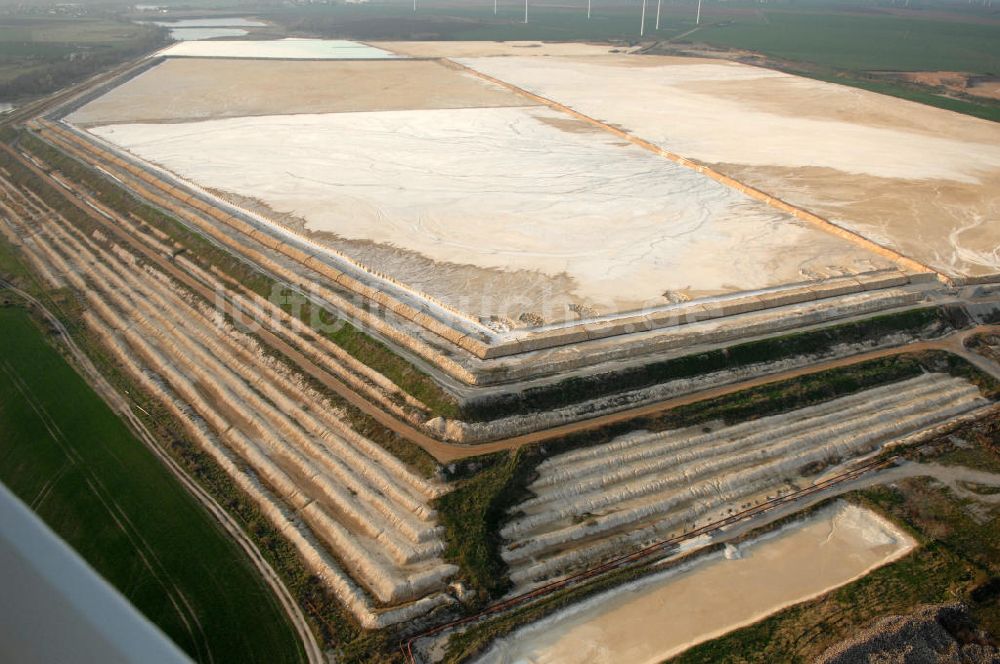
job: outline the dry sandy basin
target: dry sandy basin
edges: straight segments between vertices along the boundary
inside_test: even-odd
[[[181,41],[159,52],[158,55],[170,57],[188,57],[205,58],[220,57],[227,58],[282,59],[379,59],[400,57],[386,51],[356,42],[341,40],[327,40],[292,38],[286,38],[281,40]]]
[[[602,57],[521,57],[461,59],[463,64],[617,126],[673,152],[707,163],[745,182],[816,213],[955,277],[975,277],[1000,274],[1000,125],[962,115],[869,92],[734,63],[653,56],[610,55]]]
[[[480,660],[478,664],[573,664],[656,663],[700,643],[761,619],[785,607],[828,592],[908,553],[917,543],[893,525],[871,511],[839,502],[796,524],[742,546],[739,559],[730,560],[718,554],[707,556],[684,568],[660,574],[598,596],[499,640]]]
[[[510,106],[531,104],[525,98],[467,72],[434,61],[392,60],[381,62],[359,61],[310,61],[170,58],[119,86],[68,116],[67,121],[80,125],[128,122],[178,122],[202,119],[285,114]]]
[[[600,315],[668,304],[667,292],[695,298],[888,267],[887,261],[599,129],[542,106],[322,114],[225,119],[181,124],[122,124],[90,128],[93,133],[206,188],[262,202],[272,211],[304,220],[306,230],[366,264],[469,314],[518,316],[529,311],[550,322],[574,318],[567,305],[580,303]]]

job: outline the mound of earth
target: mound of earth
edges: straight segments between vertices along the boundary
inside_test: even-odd
[[[924,605],[908,615],[886,617],[850,639],[832,647],[816,660],[816,664],[925,664],[929,663],[952,664],[1000,664],[1000,650],[990,636],[978,628],[962,604]]]

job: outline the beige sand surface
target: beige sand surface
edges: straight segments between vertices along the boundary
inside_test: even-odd
[[[739,559],[729,560],[718,554],[710,555],[679,571],[671,571],[598,596],[498,641],[480,660],[480,664],[520,663],[529,664],[616,664],[623,661],[635,664],[660,662],[696,644],[757,621],[785,607],[822,594],[862,576],[877,567],[904,556],[917,544],[907,535],[871,511],[839,502],[801,522],[741,547]]]
[[[1000,274],[1000,229],[994,183],[1000,172],[1000,125],[877,94],[734,63],[693,59],[682,65],[677,58],[625,55],[598,57],[552,57],[466,58],[461,63],[640,136],[674,153],[715,165],[728,174],[767,183],[766,191],[797,205],[839,211],[836,222],[894,248],[905,248],[913,258],[959,277]],[[892,212],[885,207],[886,188],[897,190],[891,195],[907,204]],[[921,209],[920,238],[914,242],[911,208]],[[851,191],[846,200],[825,193]],[[805,188],[811,192],[807,198],[798,195]]]
[[[525,98],[470,74],[433,61],[308,61],[181,58],[169,59],[84,106],[69,116],[68,121],[78,124],[102,124],[124,122],[175,122],[214,118],[285,114],[531,105]]]
[[[965,90],[970,94],[983,97],[1000,100],[1000,82],[985,82],[972,85]]]
[[[945,179],[911,180],[852,175],[821,168],[785,168],[723,164],[719,169],[746,183],[765,191],[781,189],[783,198],[843,226],[849,226],[878,243],[896,248],[906,255],[919,256],[929,265],[946,272],[976,274],[996,274],[1000,265],[1000,170],[983,176],[976,184]],[[948,236],[942,239],[944,229]]]
[[[573,319],[566,302],[580,302],[599,315],[668,304],[667,291],[697,297],[773,287],[793,282],[890,267],[886,261],[711,180],[603,132],[595,132],[550,109],[524,107],[257,117],[174,124],[126,124],[97,127],[90,131],[201,186],[259,200],[274,211],[303,218],[307,229],[350,254],[364,242],[366,264],[473,316],[536,313],[548,321]],[[522,275],[508,284],[536,282],[531,292],[491,290],[500,280],[482,279],[482,270]],[[399,251],[420,255],[426,260],[400,261]]]
[[[592,44],[573,42],[508,41],[504,42],[476,41],[383,41],[381,42],[367,42],[372,46],[402,55],[414,57],[476,57],[517,55],[548,56],[552,55],[573,56],[605,55],[616,52],[626,52],[634,49],[626,46],[605,44]]]

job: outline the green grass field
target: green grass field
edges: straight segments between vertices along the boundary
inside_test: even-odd
[[[709,25],[690,35],[688,39],[724,47],[746,49],[785,59],[856,71],[879,70],[917,71],[930,70],[950,70],[974,73],[1000,73],[1000,25],[982,24],[892,16],[825,13],[794,13],[784,10],[765,10],[753,15],[734,18],[726,24],[716,24],[716,17],[708,15]]]
[[[268,588],[238,547],[58,353],[26,310],[13,305],[0,310],[0,479],[98,571],[198,662],[302,662],[297,636]]]
[[[939,15],[914,11],[907,15],[891,14],[874,9],[867,13],[831,10],[832,4],[818,4],[812,9],[794,11],[787,8],[746,10],[744,5],[727,3],[725,7],[709,6],[701,28],[683,36],[683,41],[721,48],[753,51],[773,59],[768,65],[793,73],[852,86],[994,121],[1000,121],[1000,102],[878,76],[877,72],[934,71],[956,71],[979,75],[1000,73],[1000,23],[983,21],[981,13]]]

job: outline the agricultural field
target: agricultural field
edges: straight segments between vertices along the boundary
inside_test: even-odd
[[[914,12],[909,16],[902,14],[866,15],[859,13],[796,12],[782,9],[769,10],[723,23],[709,14],[708,24],[688,39],[716,46],[749,50],[790,61],[816,64],[836,69],[858,71],[957,71],[979,74],[1000,72],[1000,26],[994,18],[985,15],[977,21],[975,15],[968,15],[967,22],[943,20],[931,12]]]
[[[203,662],[232,656],[245,661],[301,662],[295,635],[268,588],[237,545],[135,437],[54,348],[53,331],[41,328],[20,305],[0,309],[0,430],[0,479],[142,612],[190,655]],[[197,543],[197,556],[191,556],[192,543]]]

